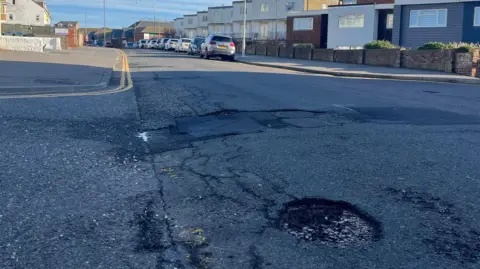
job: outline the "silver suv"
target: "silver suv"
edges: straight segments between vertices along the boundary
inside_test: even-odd
[[[230,36],[222,35],[209,35],[201,45],[200,56],[202,58],[208,59],[211,57],[220,57],[225,60],[226,59],[234,62],[235,56],[235,45],[232,38]]]

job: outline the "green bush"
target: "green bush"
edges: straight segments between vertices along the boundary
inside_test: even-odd
[[[472,51],[474,49],[478,49],[480,48],[480,44],[476,43],[471,43],[455,42],[451,42],[446,45],[448,49],[454,49],[458,52],[463,52],[463,53]]]
[[[293,45],[295,46],[293,47],[298,48],[314,48],[314,45],[310,43],[298,43]]]
[[[364,45],[364,49],[392,49],[397,47],[388,41],[384,40],[375,40]]]
[[[418,46],[418,50],[425,50],[442,49],[447,49],[447,45],[443,43],[439,42],[427,42],[429,43],[425,43],[423,46],[419,47]]]

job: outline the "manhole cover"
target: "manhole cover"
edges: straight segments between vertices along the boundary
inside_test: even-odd
[[[280,213],[280,226],[292,235],[299,239],[310,241],[316,241],[331,246],[345,247],[350,246],[357,246],[370,243],[380,238],[381,234],[381,224],[372,217],[349,203],[341,201],[334,201],[325,199],[309,198],[297,200],[285,204],[283,209]]]

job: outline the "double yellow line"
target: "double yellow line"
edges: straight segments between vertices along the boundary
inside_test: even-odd
[[[103,95],[122,92],[130,90],[133,86],[130,70],[128,62],[128,58],[123,51],[119,50],[120,54],[121,54],[122,60],[121,77],[119,86],[113,89],[96,91],[95,92],[73,93],[59,93],[43,94],[21,95],[22,94],[16,95],[10,95],[4,96],[0,95],[0,99],[8,99],[41,98],[64,97],[87,96]]]

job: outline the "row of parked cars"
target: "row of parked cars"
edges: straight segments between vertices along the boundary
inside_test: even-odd
[[[131,48],[148,49],[152,49],[168,51],[185,52],[189,55],[198,55],[202,58],[219,57],[225,60],[229,60],[233,61],[235,57],[236,47],[234,41],[230,36],[222,35],[210,35],[205,38],[201,37],[197,37],[193,39],[187,38],[182,38],[178,39],[172,38],[163,38],[137,41],[131,45]],[[130,47],[128,43],[126,47]]]

